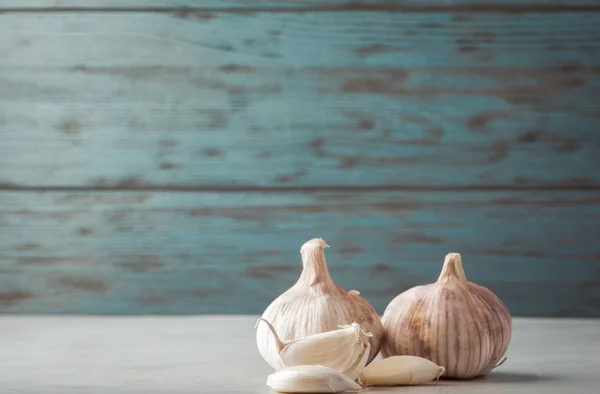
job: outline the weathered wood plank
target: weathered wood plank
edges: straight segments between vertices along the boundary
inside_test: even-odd
[[[40,9],[56,10],[73,9],[98,10],[107,9],[120,10],[118,9],[155,10],[182,8],[232,10],[263,9],[274,10],[331,9],[353,11],[364,11],[369,9],[393,11],[397,10],[406,11],[415,11],[459,9],[483,11],[488,10],[492,11],[535,12],[545,11],[558,12],[576,9],[596,10],[598,5],[597,0],[498,0],[491,2],[484,0],[1,0],[0,5],[0,10],[17,10]]]
[[[599,174],[589,170],[600,165],[599,111],[593,108],[573,108],[559,102],[561,97],[576,95],[566,92],[558,97],[543,94],[550,81],[569,80],[586,71],[572,73],[550,70],[547,74],[519,73],[539,87],[539,93],[524,93],[525,99],[542,99],[543,103],[506,105],[503,98],[483,98],[476,93],[452,100],[453,94],[376,96],[371,99],[362,94],[320,93],[320,73],[296,73],[290,77],[265,70],[230,77],[226,71],[148,70],[147,74],[122,70],[89,70],[71,74],[62,71],[38,73],[34,71],[12,72],[12,81],[0,79],[0,84],[10,85],[3,101],[0,158],[0,181],[20,185],[104,186],[117,185],[132,187],[185,185],[189,186],[358,185],[419,185],[423,186],[504,185],[523,187],[550,185],[569,187],[597,184]],[[353,78],[345,75],[330,78],[321,86],[341,84]],[[358,72],[356,79],[373,78],[374,72]],[[515,85],[498,87],[509,98]],[[450,82],[461,71],[440,77]],[[431,108],[420,109],[428,98],[433,102]],[[582,88],[581,101],[592,92]],[[305,82],[315,82],[314,88],[302,88]],[[165,98],[165,91],[177,91],[171,98]],[[85,91],[89,83],[95,86],[94,91]],[[245,92],[231,95],[226,90]],[[128,83],[137,87],[123,90]],[[591,77],[596,85],[600,77]],[[480,106],[486,100],[488,107]]]
[[[600,27],[597,13],[533,14],[515,15],[475,13],[464,14],[444,13],[406,14],[374,13],[307,12],[296,14],[263,13],[243,14],[213,12],[189,16],[173,14],[115,13],[101,13],[62,13],[0,14],[0,44],[5,51],[0,60],[0,66],[91,66],[106,67],[191,66],[196,67],[234,65],[281,67],[451,67],[487,66],[504,67],[547,67],[570,65],[597,66],[599,61],[595,54],[600,46]]]
[[[26,186],[136,187],[288,186],[420,185],[427,187],[597,187],[600,143],[600,55],[600,26],[594,13],[527,15],[452,14],[324,13],[242,15],[215,13],[187,19],[172,15],[122,14],[0,14],[0,46],[9,55],[0,57],[0,184]]]
[[[356,288],[381,312],[392,297],[410,286],[435,280],[446,252],[461,251],[469,279],[490,287],[506,301],[514,315],[600,316],[600,276],[598,234],[600,227],[600,196],[596,193],[369,193],[142,193],[99,192],[53,193],[1,192],[0,197],[0,312],[88,313],[259,313],[272,298],[294,283],[300,272],[299,246],[310,237],[322,236],[329,242],[328,263],[337,282],[347,289]]]

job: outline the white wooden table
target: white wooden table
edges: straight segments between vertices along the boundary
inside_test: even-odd
[[[44,317],[0,316],[0,393],[103,393],[236,393],[273,393],[264,383],[271,370],[259,355],[255,345],[254,316],[161,317]],[[563,394],[600,394],[600,320],[566,320],[514,319],[514,331],[507,362],[484,379],[469,381],[442,381],[425,386],[370,389],[369,393],[462,393],[494,394],[498,393]]]

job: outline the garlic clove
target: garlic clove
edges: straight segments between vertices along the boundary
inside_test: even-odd
[[[318,365],[300,365],[282,369],[269,375],[267,379],[267,385],[277,392],[290,393],[336,393],[348,391],[355,391],[359,392],[363,391],[362,387],[349,377],[334,369],[329,367]]]
[[[355,363],[342,372],[349,377],[354,380],[356,380],[364,369],[369,359],[370,353],[370,344],[367,343],[363,350],[363,352],[355,362]]]
[[[446,367],[445,377],[461,379],[467,379],[488,374],[498,363],[507,350],[511,338],[512,324],[510,313],[501,300],[488,289],[468,281],[464,272],[460,254],[452,252],[446,256],[442,270],[437,282],[412,288],[399,295],[390,302],[385,311],[382,320],[384,327],[386,341],[381,350],[383,356],[410,355],[426,358],[434,363]]]
[[[383,328],[379,316],[373,307],[355,291],[348,292],[336,284],[329,273],[323,250],[329,246],[322,238],[316,238],[306,242],[301,249],[303,269],[298,281],[290,288],[274,300],[265,310],[262,317],[271,323],[282,341],[293,340],[338,329],[338,325],[347,325],[353,322],[357,323],[366,331],[373,334],[369,337],[370,349],[368,363],[379,353]],[[257,347],[264,360],[275,370],[283,368],[279,345],[267,326],[261,324],[257,329],[256,335]]]
[[[395,356],[372,363],[363,370],[358,379],[359,383],[364,386],[385,386],[408,385],[416,385],[426,383],[439,378],[444,373],[445,369],[426,359],[413,356]]]
[[[265,323],[271,331],[279,348],[279,355],[283,367],[289,367],[299,365],[321,365],[330,367],[345,373],[353,379],[357,378],[361,370],[360,365],[365,365],[369,355],[370,346],[368,340],[370,333],[364,332],[356,322],[342,326],[338,329],[289,341],[281,341],[274,327],[265,319],[259,318],[257,325],[261,322]]]

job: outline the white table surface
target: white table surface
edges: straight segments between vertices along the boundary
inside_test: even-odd
[[[254,316],[156,317],[57,317],[0,316],[0,393],[170,393],[274,393],[265,384],[270,369],[260,356],[255,346]],[[507,362],[485,378],[471,381],[442,380],[425,386],[412,387],[372,388],[369,393],[497,394],[502,393],[563,394],[600,393],[600,320],[516,319]]]

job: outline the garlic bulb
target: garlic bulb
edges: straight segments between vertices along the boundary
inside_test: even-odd
[[[373,336],[369,338],[370,352],[367,364],[379,353],[381,335],[383,330],[379,316],[372,306],[355,291],[346,291],[335,283],[330,275],[325,261],[324,250],[328,245],[322,238],[315,238],[307,242],[302,246],[301,251],[303,270],[297,282],[289,289],[278,297],[268,306],[261,317],[271,323],[282,341],[288,341],[338,329],[339,325],[347,325],[356,321],[365,332],[370,332]],[[284,366],[279,355],[278,343],[266,324],[260,324],[257,330],[257,346],[260,354],[271,367],[277,370]]]
[[[463,270],[460,253],[452,253],[447,255],[440,275],[436,283],[412,288],[393,299],[387,307],[382,320],[386,339],[382,347],[382,356],[387,357],[398,355],[412,355],[425,358],[446,368],[446,377],[464,379],[488,374],[496,365],[507,349],[510,341],[512,326],[511,317],[505,305],[488,289],[468,281]]]
[[[309,336],[289,341],[281,341],[274,328],[266,319],[260,318],[257,324],[263,321],[270,329],[278,345],[280,358],[283,366],[288,367],[300,365],[321,365],[333,368],[345,374],[355,380],[366,363],[369,355],[370,345],[367,339],[373,335],[364,332],[356,322],[351,325],[339,326],[339,329]]]
[[[269,375],[267,379],[267,385],[276,391],[287,393],[335,393],[348,391],[363,392],[362,387],[349,377],[334,369],[329,367],[317,365],[303,365],[286,368]]]
[[[412,356],[393,356],[370,364],[370,365],[363,370],[358,379],[359,383],[364,386],[386,386],[409,385],[416,385],[425,383],[438,378],[444,373],[445,369],[424,358]]]

